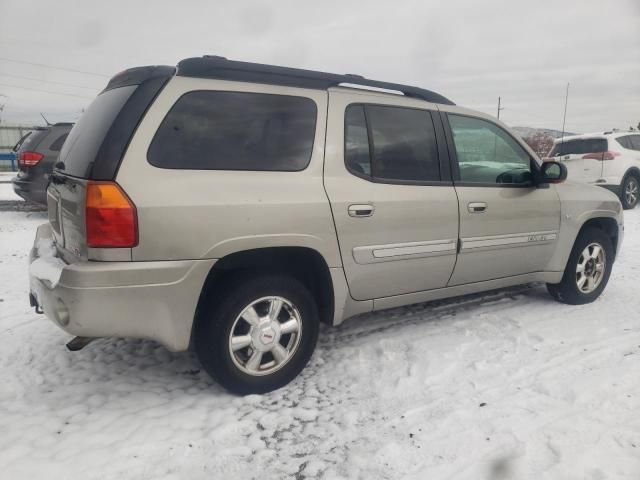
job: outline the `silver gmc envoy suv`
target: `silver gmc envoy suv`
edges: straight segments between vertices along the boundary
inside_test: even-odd
[[[613,193],[596,187],[566,182],[566,166],[555,162],[541,163],[533,151],[504,125],[488,115],[462,108],[437,93],[415,87],[370,80],[357,75],[343,75],[232,61],[217,56],[185,59],[176,66],[134,67],[115,76],[74,126],[63,147],[47,190],[49,222],[39,227],[30,258],[30,302],[75,339],[68,346],[77,350],[96,337],[125,336],[154,339],[173,351],[194,349],[206,371],[231,391],[244,394],[270,391],[289,383],[307,364],[315,347],[320,321],[333,326],[356,314],[531,282],[546,282],[550,294],[562,303],[583,304],[595,300],[605,288],[623,237],[622,205]]]

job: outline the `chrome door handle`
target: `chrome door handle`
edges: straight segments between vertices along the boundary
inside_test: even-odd
[[[468,204],[468,211],[471,213],[482,213],[486,211],[487,209],[487,204],[484,202],[472,202]]]
[[[348,212],[349,216],[354,217],[369,217],[373,215],[374,209],[373,205],[367,204],[353,204],[348,206]]]

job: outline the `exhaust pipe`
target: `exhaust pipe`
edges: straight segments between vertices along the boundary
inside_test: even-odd
[[[88,345],[88,344],[97,339],[98,338],[92,337],[85,337],[77,336],[67,343],[66,346],[68,350],[73,352],[78,351],[82,349]]]

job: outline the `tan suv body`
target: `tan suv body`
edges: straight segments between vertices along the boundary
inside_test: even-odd
[[[234,62],[216,56],[184,60],[175,71],[168,67],[145,67],[128,71],[114,78],[71,132],[48,190],[49,223],[39,227],[31,256],[31,302],[64,330],[79,337],[128,336],[155,339],[174,352],[194,347],[206,369],[228,388],[241,393],[267,391],[289,382],[306,364],[315,344],[319,320],[335,326],[350,316],[381,309],[530,282],[546,282],[554,298],[571,303],[588,303],[603,290],[624,233],[621,205],[612,193],[585,185],[561,183],[567,169],[556,163],[542,165],[532,150],[495,118],[456,106],[434,92],[346,76]]]

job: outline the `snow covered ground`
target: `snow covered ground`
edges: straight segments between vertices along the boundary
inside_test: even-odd
[[[0,201],[21,201],[22,199],[14,192],[12,184],[10,182],[11,178],[16,175],[14,173],[13,176],[9,176],[5,175],[0,177]]]
[[[27,296],[27,254],[37,225],[45,221],[45,213],[0,212],[0,479],[198,479],[301,478],[524,479],[640,479],[640,209],[626,213],[626,239],[605,294],[594,304],[577,307],[555,303],[539,284],[365,315],[349,321],[337,329],[323,328],[315,356],[298,381],[272,394],[240,398],[229,395],[207,377],[191,353],[172,354],[153,342],[128,339],[101,339],[75,354],[63,347],[69,337],[29,308]]]

